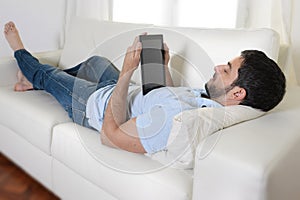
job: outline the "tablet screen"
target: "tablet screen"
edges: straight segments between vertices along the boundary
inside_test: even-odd
[[[166,85],[165,80],[164,56],[163,49],[163,36],[161,35],[141,35],[140,40],[142,44],[141,61],[141,66],[143,95],[145,95],[152,90],[160,87],[164,87]]]

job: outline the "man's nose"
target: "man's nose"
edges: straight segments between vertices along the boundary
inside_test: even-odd
[[[220,72],[220,70],[225,66],[223,65],[218,65],[214,67],[214,71],[216,72]]]

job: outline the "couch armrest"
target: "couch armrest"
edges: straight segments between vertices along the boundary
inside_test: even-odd
[[[0,86],[9,85],[10,85],[14,84],[17,80],[16,75],[18,68],[18,66],[16,60],[12,57],[4,57],[0,59]],[[37,53],[33,53],[34,56],[39,59],[41,63],[46,63],[54,66],[58,66],[59,61],[61,53],[61,50],[54,50],[56,51],[41,52]]]
[[[281,105],[271,112],[260,118],[236,125],[218,132],[208,139],[199,145],[196,153],[194,173],[193,200],[208,199],[219,200],[223,199],[238,200],[276,200],[285,199],[294,200],[299,199],[300,193],[300,184],[299,180],[300,174],[300,125],[299,121],[300,105],[299,101],[300,97],[300,86],[293,88],[289,88],[286,96]]]

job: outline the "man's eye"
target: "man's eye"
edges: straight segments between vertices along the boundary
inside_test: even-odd
[[[224,69],[224,72],[227,73],[227,71],[228,70]]]

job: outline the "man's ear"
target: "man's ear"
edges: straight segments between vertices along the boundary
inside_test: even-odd
[[[245,89],[238,86],[236,86],[231,90],[229,91],[230,95],[229,93],[229,97],[227,93],[228,98],[230,98],[232,100],[238,101],[242,101],[246,96],[246,91]]]

